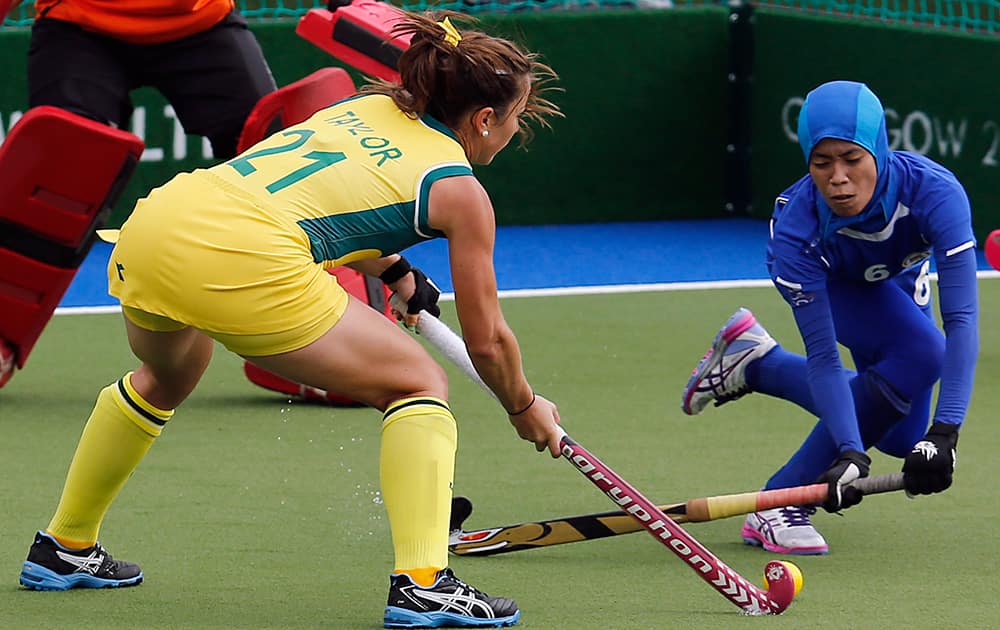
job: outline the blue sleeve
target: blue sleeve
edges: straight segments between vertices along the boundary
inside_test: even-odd
[[[840,451],[853,450],[864,452],[849,382],[849,376],[840,358],[827,290],[823,288],[812,291],[812,300],[807,303],[793,306],[793,314],[806,348],[807,362],[807,378],[818,415]]]
[[[926,171],[913,206],[922,208],[923,230],[929,237],[933,247],[938,276],[939,299],[942,322],[946,338],[944,359],[938,393],[938,399],[933,421],[959,425],[963,423],[970,402],[978,351],[978,305],[975,248],[975,237],[972,229],[971,210],[966,192],[953,174],[939,165],[922,160],[922,168]]]
[[[959,252],[935,251],[935,258],[937,266],[940,308],[946,339],[944,360],[934,421],[959,425],[963,423],[971,397],[979,344],[978,335],[978,306],[975,247],[967,247]]]

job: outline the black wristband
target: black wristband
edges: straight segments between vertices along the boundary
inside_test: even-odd
[[[530,400],[529,404],[522,409],[516,412],[508,412],[508,416],[517,416],[525,413],[532,407],[535,402],[537,397],[533,391],[531,402]]]
[[[378,278],[385,284],[390,285],[398,281],[411,271],[412,268],[409,262],[402,255],[398,260],[383,271]]]

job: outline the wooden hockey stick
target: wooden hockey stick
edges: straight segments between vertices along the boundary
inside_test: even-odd
[[[642,527],[630,516],[623,511],[609,511],[475,530],[463,530],[463,521],[453,519],[449,550],[457,555],[491,555],[609,537],[641,531]],[[659,505],[659,509],[677,523],[702,522],[746,514],[752,512],[794,505],[815,505],[827,500],[828,484],[812,484],[797,487],[700,498],[678,503]],[[860,479],[851,484],[867,495],[903,490],[902,472],[885,475]],[[463,501],[463,513],[471,514],[471,504],[466,497],[456,497]]]

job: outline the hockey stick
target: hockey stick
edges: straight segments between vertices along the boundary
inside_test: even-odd
[[[781,561],[770,561],[765,567],[764,573],[768,577],[769,589],[763,590],[747,580],[719,559],[650,501],[591,453],[564,433],[561,441],[562,455],[568,460],[586,477],[615,503],[623,507],[630,516],[672,552],[685,562],[705,581],[745,613],[753,615],[780,614],[789,606],[796,593],[793,579]]]
[[[463,529],[464,522],[457,519],[457,509],[454,513],[448,550],[457,555],[491,555],[596,539],[641,531],[642,527],[630,516],[622,511],[611,511],[467,531]],[[682,503],[659,505],[659,509],[676,523],[703,522],[792,505],[815,505],[827,500],[828,484],[812,484],[798,487],[692,499]],[[850,484],[866,495],[903,490],[902,472],[885,475],[860,479]],[[464,501],[462,509],[471,515],[471,503],[466,497],[456,497]]]
[[[794,578],[781,561],[771,561],[764,567],[770,588],[762,590],[730,568],[666,515],[660,509],[563,431],[560,443],[562,456],[566,459],[615,503],[623,507],[626,513],[696,572],[699,576],[746,614],[780,614],[788,607],[795,595]],[[462,339],[442,322],[425,312],[420,312],[417,330],[436,348],[459,367],[464,373],[489,391],[475,370],[469,358]]]

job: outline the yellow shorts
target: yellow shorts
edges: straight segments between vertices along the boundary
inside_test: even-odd
[[[202,330],[239,355],[262,356],[296,350],[313,342],[335,325],[346,309],[350,297],[333,276],[313,261],[307,236],[293,221],[285,220],[221,180],[202,171],[180,175],[139,202],[120,233],[108,265],[109,293],[119,299],[128,318],[141,327],[156,331],[178,330],[186,325]]]

